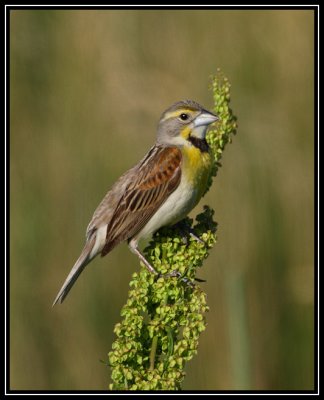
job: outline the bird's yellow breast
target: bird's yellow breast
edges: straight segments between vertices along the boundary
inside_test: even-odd
[[[186,179],[190,185],[197,190],[198,197],[200,198],[203,194],[205,190],[210,172],[212,164],[211,156],[209,152],[203,152],[198,148],[194,146],[185,146],[182,148],[183,160],[183,166],[182,171],[184,179]]]

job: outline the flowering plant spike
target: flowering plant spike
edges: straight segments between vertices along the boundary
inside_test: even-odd
[[[116,339],[108,356],[111,369],[111,379],[110,390],[180,390],[185,375],[184,366],[197,353],[200,334],[206,329],[207,295],[197,281],[196,273],[208,256],[210,250],[216,242],[216,231],[217,225],[213,218],[214,211],[205,205],[203,210],[194,221],[188,217],[173,227],[165,227],[156,232],[152,240],[144,251],[145,256],[160,274],[158,278],[142,266],[140,272],[135,272],[132,277],[127,301],[121,311],[122,320],[115,327]],[[229,106],[230,98],[230,85],[228,79],[218,69],[216,74],[212,79],[212,88],[214,103],[213,111],[221,118],[208,133],[206,139],[211,149],[213,160],[213,165],[206,193],[217,173],[225,146],[236,132],[237,125],[236,120]],[[168,277],[162,276],[175,270],[179,271],[179,276]],[[192,234],[201,240],[195,239]]]

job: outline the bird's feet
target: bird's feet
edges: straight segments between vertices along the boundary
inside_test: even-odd
[[[180,272],[176,270],[174,270],[169,273],[164,274],[160,274],[159,273],[158,278],[160,277],[167,278],[176,277],[187,285],[191,287],[195,287],[195,283],[193,281],[186,277],[182,276]],[[205,282],[207,281],[199,278],[194,278],[195,281],[200,282]]]
[[[192,228],[189,224],[187,224],[185,220],[183,220],[174,225],[179,231],[183,242],[183,243],[188,244],[188,237],[190,236],[195,240],[200,243],[205,245],[205,242],[197,236]]]

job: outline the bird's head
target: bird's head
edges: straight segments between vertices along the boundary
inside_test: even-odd
[[[205,140],[205,137],[208,126],[219,119],[218,116],[204,109],[201,105],[194,101],[190,100],[186,100],[184,101],[180,101],[174,104],[163,113],[158,124],[157,143],[172,146],[178,146],[191,145],[196,140]]]

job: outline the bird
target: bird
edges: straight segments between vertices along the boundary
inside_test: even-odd
[[[191,100],[183,100],[175,103],[163,112],[157,126],[156,142],[142,159],[137,164],[122,175],[112,186],[95,211],[86,231],[86,241],[82,251],[57,295],[53,304],[62,303],[85,267],[99,254],[103,257],[115,248],[119,243],[127,241],[130,250],[137,255],[139,259],[151,273],[159,275],[145,257],[139,248],[139,243],[150,236],[163,226],[170,226],[182,220],[197,204],[205,192],[212,165],[212,158],[209,146],[206,140],[206,135],[209,125],[219,120],[217,115],[205,109],[198,102]]]

